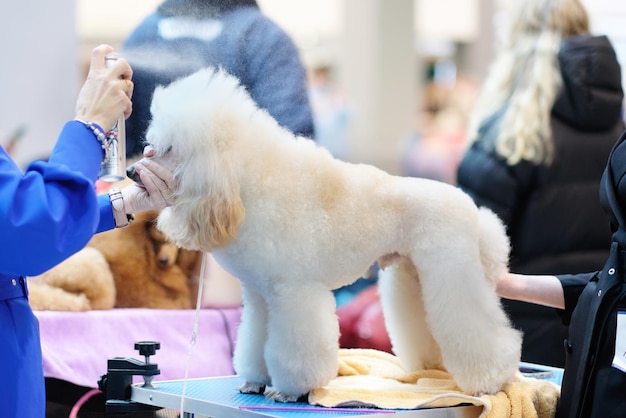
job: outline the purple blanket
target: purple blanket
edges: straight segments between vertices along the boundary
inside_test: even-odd
[[[81,312],[36,311],[40,326],[45,376],[61,379],[86,387],[97,387],[98,378],[107,372],[107,359],[114,357],[131,357],[144,360],[134,348],[134,342],[147,340],[160,342],[161,348],[150,359],[150,363],[157,363],[161,372],[154,380],[167,380],[184,379],[188,355],[195,317],[195,310],[121,309]],[[191,355],[188,378],[196,378],[233,375],[232,356],[241,309],[201,309],[196,342]],[[141,377],[137,377],[137,382],[141,382]]]

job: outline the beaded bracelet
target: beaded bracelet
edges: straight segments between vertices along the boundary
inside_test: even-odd
[[[110,154],[110,146],[115,137],[105,134],[103,129],[99,125],[89,121],[83,121],[79,119],[74,120],[81,123],[90,130],[101,144],[101,146],[104,151],[104,158],[103,163],[109,162]]]

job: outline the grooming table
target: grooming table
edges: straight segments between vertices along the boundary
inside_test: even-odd
[[[116,357],[108,360],[108,373],[102,376],[99,382],[99,387],[106,395],[108,412],[126,412],[152,408],[154,409],[165,408],[181,411],[183,418],[278,417],[298,417],[303,418],[330,417],[347,417],[360,416],[374,418],[387,418],[391,415],[401,418],[477,418],[483,411],[483,406],[463,405],[449,407],[416,409],[412,410],[395,410],[355,407],[330,408],[311,405],[305,402],[287,403],[278,403],[262,395],[238,393],[237,387],[244,383],[244,379],[238,376],[229,376],[175,380],[153,381],[154,377],[160,374],[157,364],[150,362],[149,358],[160,348],[160,343],[153,341],[135,342],[135,347],[145,358],[145,362],[126,357]],[[519,363],[520,370],[527,376],[550,381],[560,385],[562,377],[562,369],[527,363]],[[136,384],[135,376],[142,376],[144,381]]]
[[[564,369],[544,365],[534,364],[535,363],[519,362],[519,368],[521,372],[524,376],[549,381],[556,384],[561,387]]]
[[[186,388],[183,380],[162,381],[153,383],[154,388],[144,387],[142,382],[131,386],[131,400],[141,404],[180,410],[183,388],[185,393],[182,416],[188,418],[259,417],[316,418],[351,417],[386,418],[477,418],[484,409],[480,406],[465,406],[412,410],[391,410],[360,408],[328,408],[313,406],[307,403],[277,403],[260,395],[240,394],[236,388],[244,382],[242,378],[233,376],[186,380]]]
[[[307,403],[277,403],[261,395],[240,394],[236,388],[245,381],[238,376],[208,378],[177,380],[154,382],[152,387],[146,387],[145,383],[136,383],[131,386],[130,401],[138,404],[183,411],[183,418],[260,417],[310,418],[331,417],[352,417],[387,418],[394,416],[400,418],[477,418],[483,410],[481,406],[463,406],[410,410],[391,410],[360,408],[329,408],[314,406]],[[550,381],[558,385],[562,383],[563,369],[529,363],[520,363],[520,370],[527,376]]]

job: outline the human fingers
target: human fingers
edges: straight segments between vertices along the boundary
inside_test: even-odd
[[[108,66],[104,63],[106,56],[112,57],[113,48],[107,45],[103,45],[94,49],[92,60],[92,67],[77,100],[76,111],[76,119],[93,122],[99,125],[107,132],[122,114],[127,119],[132,112],[132,103],[131,99],[134,88],[132,81],[128,77],[132,76],[132,71],[126,59],[116,57],[110,60],[113,64]]]
[[[76,119],[93,122],[102,127],[105,131],[109,131],[122,114],[126,117],[130,116],[132,109],[132,102],[126,93],[129,89],[125,80],[110,80],[105,76],[100,75],[89,77],[86,81],[79,94],[76,105]]]
[[[124,111],[124,118],[127,119],[129,118],[132,113],[132,102],[128,103]]]
[[[125,79],[121,81],[123,81],[124,85],[123,89],[128,99],[124,112],[124,115],[125,119],[128,119],[132,113],[132,96],[134,89],[134,83],[129,79]]]
[[[109,72],[108,76],[119,81],[121,92],[122,90],[129,100],[126,101],[123,113],[125,120],[129,118],[132,112],[132,96],[134,89],[134,84],[131,79],[132,77],[132,69],[126,59],[120,57],[115,54],[109,54],[107,57],[107,67]]]
[[[152,202],[159,207],[163,205],[168,206],[173,203],[174,191],[174,178],[172,173],[162,166],[151,161],[142,160],[135,164],[135,168],[140,177],[142,183]]]
[[[129,79],[124,79],[124,88],[126,95],[130,98],[132,98],[132,96],[134,89],[134,83]]]
[[[172,189],[175,187],[174,174],[168,169],[162,165],[158,163],[153,160],[145,158],[139,161],[140,166],[145,167],[149,175],[153,175],[159,181],[164,183],[168,189]]]
[[[122,189],[122,193],[124,197],[125,209],[127,213],[135,213],[153,209],[158,210],[164,209],[167,205],[164,199],[151,197],[146,189],[133,183],[130,185]]]
[[[110,54],[114,49],[110,46],[106,44],[101,44],[92,50],[90,62],[90,67],[89,72],[90,74],[96,71],[104,70],[106,65],[105,64],[105,59],[106,55]]]
[[[149,158],[155,155],[156,153],[156,149],[151,145],[147,145],[144,147],[143,154],[144,158]]]
[[[108,67],[112,78],[126,80],[131,80],[133,73],[132,68],[126,59],[115,54],[108,54]]]

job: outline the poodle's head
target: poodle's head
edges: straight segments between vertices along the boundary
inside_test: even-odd
[[[161,211],[158,220],[158,227],[169,240],[184,248],[209,252],[227,245],[236,238],[237,230],[243,219],[245,213],[239,190],[236,162],[236,120],[233,112],[240,112],[234,104],[238,102],[244,107],[252,105],[236,79],[220,71],[205,69],[173,83],[166,87],[159,87],[155,90],[151,106],[151,121],[146,134],[147,146],[153,147],[155,152],[151,158],[172,171],[178,186],[171,198],[171,206]],[[128,175],[137,180],[130,168]]]

